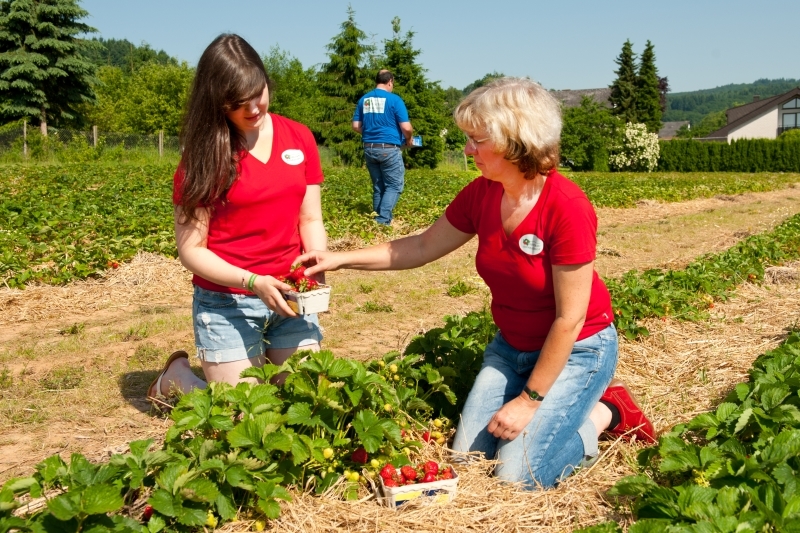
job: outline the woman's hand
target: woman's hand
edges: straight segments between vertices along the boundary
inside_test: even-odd
[[[487,428],[489,432],[495,437],[510,441],[515,439],[531,421],[541,402],[536,402],[526,399],[521,396],[517,396],[506,404],[498,411],[494,415],[490,421]]]
[[[306,276],[311,277],[327,271],[334,271],[340,269],[342,264],[341,254],[336,252],[332,252],[313,250],[297,257],[294,263],[301,262],[306,268],[305,272]]]
[[[282,282],[271,276],[258,276],[253,285],[253,291],[264,303],[271,310],[279,315],[286,317],[296,317],[297,315],[288,305],[285,300],[281,291],[288,291],[293,288],[289,285]]]

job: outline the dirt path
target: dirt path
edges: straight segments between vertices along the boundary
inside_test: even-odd
[[[166,421],[149,415],[144,393],[168,353],[176,349],[192,349],[190,277],[176,261],[144,254],[101,279],[58,287],[32,287],[24,291],[0,290],[0,480],[31,471],[32,465],[52,453],[79,451],[97,459],[133,439],[163,437]],[[440,325],[443,316],[477,309],[488,302],[488,292],[475,275],[473,263],[475,248],[474,241],[448,257],[420,269],[404,272],[366,273],[349,271],[330,273],[328,280],[335,288],[330,312],[320,318],[326,330],[326,347],[338,355],[365,359],[403,348],[414,334]],[[613,276],[630,269],[666,265],[678,267],[702,253],[724,249],[746,235],[771,228],[786,217],[800,211],[800,188],[674,204],[647,204],[628,210],[600,209],[600,219],[598,271]],[[660,383],[651,390],[642,385],[661,425],[689,408],[666,393],[673,382],[660,379],[666,373],[691,372],[699,362],[714,364],[713,358],[696,351],[672,353],[651,343],[678,346],[669,340],[670,329],[642,343],[625,343],[621,372],[634,367],[651,368]],[[766,321],[773,312],[780,322],[799,317],[796,302],[784,307],[772,298],[784,297],[782,291],[766,292],[747,321]],[[765,337],[742,337],[751,348],[747,355],[755,356],[763,346],[777,342],[779,334],[773,331]],[[473,291],[458,298],[444,293],[458,281]],[[715,347],[725,342],[730,320],[716,323],[721,329]],[[666,323],[678,331],[706,326]],[[693,390],[687,401],[696,403],[699,392]],[[683,358],[677,371],[672,365],[674,357]],[[700,330],[698,336],[711,334]]]

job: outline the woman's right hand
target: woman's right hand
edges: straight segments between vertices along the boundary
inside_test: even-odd
[[[299,256],[294,263],[300,262],[306,267],[305,271],[306,275],[310,277],[321,272],[332,271],[338,270],[342,265],[342,253],[313,250]]]
[[[284,317],[296,317],[297,315],[288,305],[284,299],[282,291],[288,291],[292,289],[291,285],[286,284],[271,276],[266,275],[257,277],[253,285],[253,291],[264,303],[270,310]]]

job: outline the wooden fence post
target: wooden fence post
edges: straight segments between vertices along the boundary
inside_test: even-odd
[[[26,160],[28,155],[27,136],[27,120],[26,118],[23,122],[23,155]]]
[[[93,147],[96,149],[97,148],[98,138],[98,129],[97,125],[93,125],[92,128]]]
[[[163,157],[163,147],[164,135],[164,131],[163,129],[159,131],[158,145],[159,157]]]

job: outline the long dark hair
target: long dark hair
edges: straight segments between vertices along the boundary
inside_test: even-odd
[[[185,176],[180,194],[180,204],[186,217],[196,219],[196,208],[201,207],[212,208],[215,201],[224,198],[238,175],[239,153],[246,148],[245,139],[227,119],[226,113],[237,108],[262,93],[264,87],[271,83],[260,56],[244,39],[234,34],[222,34],[207,47],[199,60],[183,120],[180,136],[182,152],[181,168]]]

